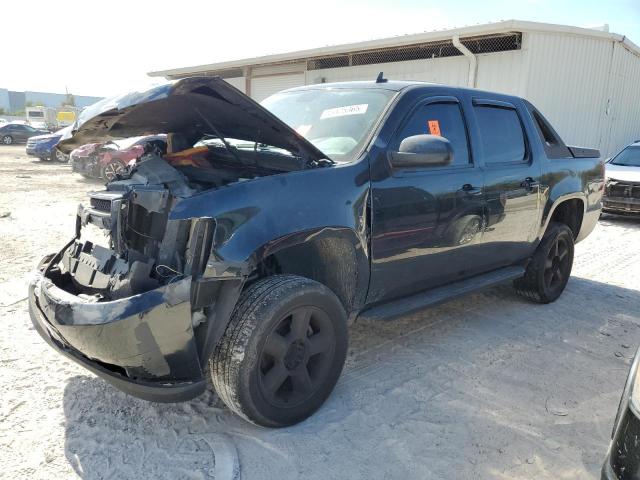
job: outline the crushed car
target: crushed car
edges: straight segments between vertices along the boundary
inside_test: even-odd
[[[89,178],[103,179],[107,181],[114,180],[118,174],[123,172],[127,166],[146,154],[154,152],[162,156],[166,151],[166,135],[161,134],[113,140],[102,143],[90,143],[74,149],[69,155],[72,171]]]
[[[28,138],[26,148],[26,154],[29,156],[36,157],[42,161],[50,161],[67,162],[70,158],[55,147],[64,138],[71,133],[72,126],[67,126],[53,133],[44,135],[39,135]]]
[[[259,104],[217,77],[194,77],[100,102],[82,111],[72,136],[58,146],[67,153],[83,145],[134,136],[166,133],[167,153],[147,152],[78,208],[74,236],[64,247],[42,258],[29,288],[30,315],[37,332],[54,348],[127,393],[152,401],[184,401],[203,393],[210,377],[216,392],[231,410],[257,425],[280,427],[297,423],[315,412],[332,392],[343,367],[348,345],[348,325],[357,318],[388,319],[501,282],[513,282],[517,292],[537,303],[556,301],[569,281],[575,244],[592,232],[600,213],[605,171],[597,150],[566,146],[536,107],[517,97],[416,82],[373,81],[315,85],[284,91]]]

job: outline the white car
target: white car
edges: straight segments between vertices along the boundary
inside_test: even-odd
[[[605,165],[606,186],[603,201],[603,211],[610,213],[633,213],[640,214],[640,141],[636,141],[626,147],[608,161]]]
[[[29,124],[31,126],[34,128],[41,130],[49,130],[47,123],[43,121],[30,121]]]

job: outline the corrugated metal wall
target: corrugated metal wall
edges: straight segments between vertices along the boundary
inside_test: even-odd
[[[635,138],[640,138],[640,57],[629,51],[619,43],[606,39],[548,33],[529,33],[529,72],[524,96],[538,106],[568,144],[598,148],[605,157],[611,156]]]
[[[521,96],[528,99],[541,110],[568,144],[586,147],[599,148],[604,156],[610,156],[632,140],[640,139],[640,56],[611,39],[552,32],[523,32],[522,48],[518,50],[477,55],[478,62],[476,81],[476,88]],[[260,101],[267,95],[290,85],[278,74],[300,72],[293,83],[300,84],[362,80],[373,80],[382,70],[387,78],[398,80],[419,80],[466,87],[470,62],[464,55],[423,60],[405,61],[306,71],[306,64],[299,62],[293,64],[252,68],[251,86],[250,95]]]
[[[466,85],[468,70],[468,60],[461,56],[450,57],[387,63],[328,69],[306,71],[306,83],[311,84],[323,82],[332,82],[362,80],[375,80],[379,72],[384,71],[385,77],[396,80],[417,80],[461,86]]]
[[[606,128],[604,114],[607,102],[606,94],[613,43],[609,40],[580,36],[573,36],[551,33],[528,33],[528,58],[529,62],[526,88],[523,95],[537,106],[550,121],[567,144],[580,146],[600,148],[602,144],[603,132]]]
[[[604,113],[605,118],[609,124],[608,130],[604,130],[601,148],[603,152],[606,152],[606,156],[611,156],[631,141],[640,140],[640,55],[630,51],[620,44],[616,43],[613,50],[608,90],[608,99]]]

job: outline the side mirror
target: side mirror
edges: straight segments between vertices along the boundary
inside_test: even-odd
[[[452,146],[446,138],[434,135],[421,134],[405,138],[400,144],[398,152],[391,152],[389,157],[392,167],[397,168],[407,168],[429,166],[445,166],[451,163],[454,155]]]

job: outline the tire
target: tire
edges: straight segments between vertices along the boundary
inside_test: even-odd
[[[69,157],[64,154],[59,150],[56,148],[54,148],[53,151],[52,159],[60,163],[68,163],[69,159]]]
[[[124,170],[125,166],[123,163],[117,160],[112,160],[102,167],[100,171],[100,178],[109,182],[116,178],[117,174]]]
[[[565,224],[553,222],[549,226],[539,246],[528,264],[524,277],[514,281],[514,288],[518,294],[532,301],[545,304],[555,301],[563,292],[570,277],[574,254],[574,240],[572,230]]]
[[[261,280],[250,286],[242,293],[223,337],[216,347],[209,363],[213,384],[218,395],[231,410],[252,423],[268,427],[284,427],[300,422],[311,415],[321,406],[332,391],[342,371],[348,346],[347,316],[337,296],[325,286],[312,280],[292,275],[276,275]]]
[[[10,145],[13,144],[13,140],[12,136],[8,135],[6,135],[2,137],[2,144],[6,145]]]

